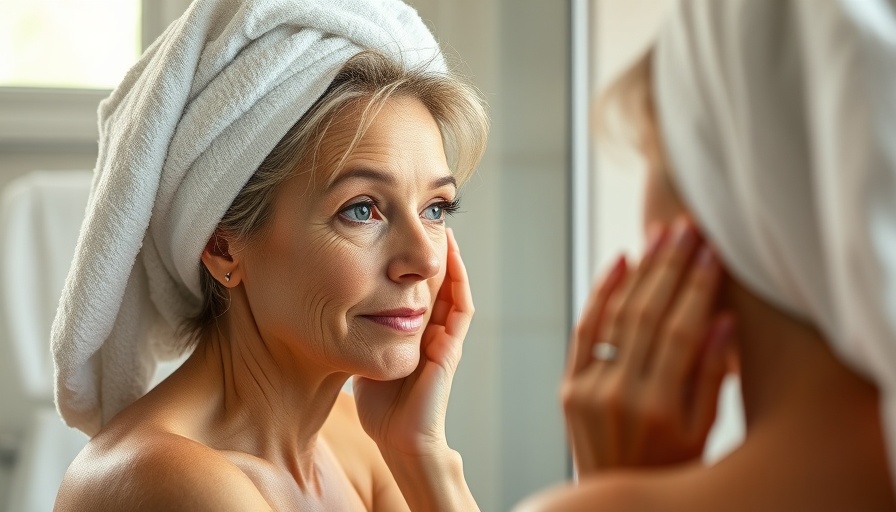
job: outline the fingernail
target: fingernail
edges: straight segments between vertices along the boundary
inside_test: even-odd
[[[685,217],[680,217],[674,224],[672,238],[672,243],[676,248],[680,248],[690,244],[692,240],[696,237],[694,230],[689,221]]]
[[[626,267],[626,259],[624,254],[618,257],[610,273],[609,278],[615,279],[619,277],[622,273]]]
[[[699,267],[705,268],[709,268],[715,265],[716,259],[715,252],[708,244],[704,244],[701,248],[698,254],[696,262]]]
[[[620,276],[625,268],[625,255],[619,255],[610,268],[602,274],[602,277],[599,276],[597,282],[604,283],[612,282],[618,280]]]

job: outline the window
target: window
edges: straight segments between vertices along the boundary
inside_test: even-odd
[[[50,153],[77,146],[83,152],[96,146],[96,106],[121,79],[140,54],[166,27],[184,11],[190,2],[185,0],[0,0],[0,149]]]
[[[0,0],[0,12],[4,13],[0,20],[0,86],[100,89],[112,89],[140,55],[140,0],[31,0],[24,2],[17,0]]]

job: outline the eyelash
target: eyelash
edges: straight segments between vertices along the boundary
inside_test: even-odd
[[[456,198],[450,201],[445,200],[428,205],[427,209],[436,206],[440,207],[446,216],[452,216],[459,211],[460,205],[460,198]],[[341,213],[359,206],[366,206],[372,210],[378,209],[378,202],[373,198],[348,205],[339,212]],[[342,216],[345,220],[354,224],[365,224],[365,223],[346,218],[345,216]]]
[[[453,200],[449,201],[443,201],[431,204],[429,207],[434,206],[438,206],[442,208],[446,215],[453,215],[459,211],[460,205],[460,201],[458,197]]]

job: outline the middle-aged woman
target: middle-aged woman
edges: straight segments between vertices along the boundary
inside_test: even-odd
[[[444,216],[456,209],[458,189],[474,169],[483,151],[488,124],[478,94],[449,73],[430,33],[414,11],[397,0],[197,0],[147,51],[100,109],[100,153],[87,215],[53,329],[57,403],[64,420],[92,437],[69,469],[57,497],[56,510],[330,510],[477,510],[465,481],[460,456],[448,447],[443,428],[448,397],[473,309],[465,268]],[[147,392],[157,360],[187,349],[193,352],[174,373]],[[354,400],[339,390],[355,374]]]
[[[893,475],[896,444],[896,86],[896,2],[882,0],[680,0],[652,50],[619,83],[607,99],[633,126],[648,167],[645,208],[649,242],[641,263],[631,270],[622,259],[595,289],[576,332],[562,392],[579,482],[540,493],[520,506],[520,510],[713,511],[895,510]],[[743,445],[709,466],[699,460],[711,424],[729,346],[738,354],[747,432]]]

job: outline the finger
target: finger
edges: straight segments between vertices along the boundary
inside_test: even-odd
[[[642,376],[648,363],[661,320],[665,316],[679,285],[686,273],[689,261],[698,241],[697,232],[690,220],[682,216],[675,223],[662,245],[657,251],[656,260],[645,273],[643,285],[634,291],[629,299],[627,318],[629,325],[626,331],[628,337],[619,341],[630,349],[623,351],[620,365],[626,368],[631,376]]]
[[[432,313],[430,316],[429,323],[437,325],[444,326],[447,320],[448,315],[451,309],[452,303],[449,299],[442,298],[442,291],[447,289],[450,293],[450,284],[446,282],[443,282],[436,300],[433,305]]]
[[[617,385],[619,379],[603,378],[596,365],[589,365],[575,378],[565,378],[563,394],[563,407],[566,424],[570,433],[570,439],[577,467],[580,471],[596,469],[601,466],[611,465],[613,461],[618,460],[622,445],[622,436],[626,427],[622,417],[625,397],[620,392],[625,391]]]
[[[706,344],[706,349],[694,385],[691,429],[695,437],[702,440],[707,435],[715,420],[722,381],[728,372],[727,353],[733,338],[734,328],[734,317],[729,314],[721,314],[715,320]]]
[[[474,307],[467,272],[460,253],[453,231],[449,227],[448,231],[448,250],[446,280],[450,282],[452,304],[445,323],[446,333],[451,336],[463,338],[466,334],[474,312]]]
[[[584,435],[595,443],[596,454],[603,465],[610,465],[622,459],[632,424],[627,419],[628,412],[633,408],[635,395],[620,374],[607,374],[605,370],[613,366],[609,364],[605,365],[592,364],[584,369],[574,383],[583,394],[581,407],[589,419],[590,428],[584,429]]]
[[[600,280],[600,284],[594,287],[586,303],[572,337],[572,344],[569,355],[568,371],[571,376],[576,374],[593,362],[592,352],[599,326],[601,325],[608,300],[624,280],[627,272],[627,262],[624,255],[620,255],[605,277]]]
[[[430,316],[429,323],[444,326],[453,303],[452,298],[451,283],[446,270],[446,274],[440,287],[433,305],[432,312]],[[447,256],[446,258],[446,267],[447,265]]]
[[[433,311],[430,317],[430,323],[444,326],[448,315],[453,305],[452,284],[449,273],[448,262],[450,258],[453,235],[451,228],[446,228],[446,238],[448,242],[446,250],[446,273],[444,277],[433,306]]]
[[[619,359],[630,348],[623,344],[628,332],[632,327],[632,298],[637,296],[636,292],[644,285],[646,278],[653,268],[659,249],[663,244],[667,234],[667,229],[663,226],[657,225],[650,228],[647,247],[643,256],[632,276],[627,279],[621,291],[613,296],[606,307],[605,319],[600,327],[597,341],[611,343],[616,345],[620,354]]]
[[[679,298],[671,308],[657,345],[653,375],[665,386],[679,386],[691,379],[709,329],[721,279],[721,270],[713,251],[708,245],[704,244],[695,260],[678,296]]]
[[[474,308],[470,286],[467,271],[463,262],[457,242],[452,229],[448,227],[448,250],[447,273],[451,286],[451,295],[456,309],[460,311],[468,312],[472,313]]]

